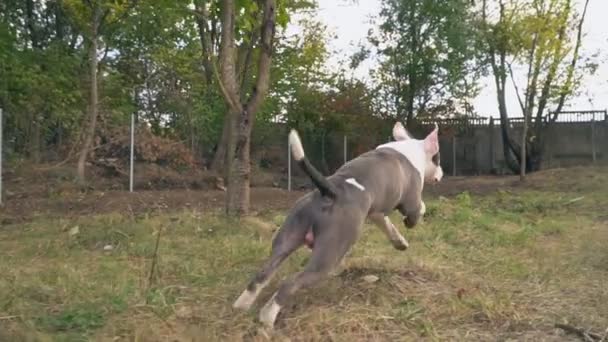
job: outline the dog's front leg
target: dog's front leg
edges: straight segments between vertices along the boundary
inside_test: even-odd
[[[397,208],[404,217],[403,221],[405,226],[408,228],[412,228],[416,226],[424,214],[426,209],[424,202],[420,201],[413,205],[401,205]]]
[[[374,213],[369,216],[370,220],[382,230],[389,239],[395,248],[399,250],[404,250],[408,248],[409,244],[406,239],[402,236],[398,230],[390,220],[388,216],[384,216],[384,214],[380,213]]]

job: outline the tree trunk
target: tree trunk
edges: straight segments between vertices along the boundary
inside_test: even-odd
[[[228,186],[227,203],[226,211],[228,215],[234,215],[239,216],[248,214],[250,201],[250,174],[251,170],[250,157],[250,144],[251,132],[254,116],[244,111],[239,116],[238,134],[236,134],[236,145],[234,151],[234,158],[230,166],[230,182]]]
[[[202,61],[206,84],[208,87],[212,84],[213,78],[213,70],[211,54],[213,49],[210,45],[213,43],[208,36],[207,28],[208,30],[207,19],[208,15],[205,4],[197,1],[196,5],[196,9],[198,13],[197,20],[198,31],[202,49]]]
[[[40,151],[41,129],[39,120],[39,114],[36,113],[32,115],[30,135],[28,139],[28,150],[31,160],[35,163],[39,163],[40,159]],[[26,0],[25,3],[26,20],[25,22],[31,43],[31,48],[37,51],[40,47],[38,33],[39,30],[36,29],[35,5],[33,0]]]
[[[232,180],[238,175],[233,172],[233,167],[236,151],[235,152],[238,136],[237,126],[238,114],[232,113],[227,113],[227,123],[225,123],[226,133],[226,140],[223,166],[223,170],[225,185],[228,191],[225,203],[225,212],[230,215],[231,200],[232,186]]]
[[[544,144],[542,136],[535,136],[533,141],[528,141],[528,155],[526,159],[527,164],[528,172],[535,172],[540,170],[542,163],[544,151]]]
[[[250,193],[250,144],[252,127],[255,119],[255,115],[262,104],[268,91],[270,80],[270,70],[272,58],[273,42],[275,31],[275,0],[266,0],[264,4],[264,15],[262,23],[260,39],[260,55],[258,63],[258,72],[255,86],[249,99],[237,119],[238,125],[235,126],[238,130],[235,148],[235,155],[234,164],[230,166],[230,181],[228,185],[228,194],[226,211],[230,215],[247,215],[249,211]],[[230,145],[228,151],[231,152]]]
[[[98,114],[98,91],[97,87],[98,65],[97,55],[98,41],[98,32],[100,13],[99,8],[95,7],[93,15],[92,24],[91,40],[89,48],[89,56],[90,88],[88,112],[88,125],[85,131],[84,142],[79,157],[77,167],[77,179],[79,183],[84,184],[85,180],[85,171],[87,156],[92,146],[94,138]]]
[[[33,163],[38,164],[40,161],[41,139],[41,129],[38,116],[34,115],[33,119],[31,123],[31,131],[29,139],[29,154],[31,159]]]
[[[236,131],[234,127],[236,123],[236,114],[230,112],[230,105],[226,112],[224,120],[222,134],[217,147],[211,166],[212,170],[219,173],[224,173],[226,182],[229,182],[229,176],[226,171],[225,165],[228,165],[227,160],[231,160],[235,157],[232,155],[228,156],[229,144],[232,152],[234,150],[236,136],[235,135]],[[250,38],[250,43],[238,54],[236,64],[239,71],[240,79],[240,87],[241,101],[245,101],[244,96],[250,76],[250,66],[253,54],[253,43],[256,38],[256,35],[253,31]],[[233,140],[228,140],[230,135]]]
[[[190,113],[189,116],[190,136],[190,147],[191,151],[193,154],[198,156],[197,140],[197,136],[192,113]]]
[[[526,116],[524,116],[523,128],[522,133],[521,143],[520,150],[521,148],[520,157],[520,181],[524,181],[525,180],[527,159],[526,160],[527,155],[526,153],[527,141],[528,121]]]
[[[546,79],[542,90],[536,115],[536,121],[534,124],[534,136],[529,143],[529,155],[528,161],[529,171],[536,171],[540,170],[544,153],[544,138],[545,130],[556,120],[564,105],[566,98],[571,92],[570,90],[577,62],[579,58],[579,52],[582,42],[582,35],[583,24],[586,16],[589,0],[585,0],[583,12],[579,20],[577,27],[577,37],[571,61],[566,74],[566,79],[560,90],[556,108],[550,116],[545,120],[543,115],[549,96],[550,90],[554,87],[553,82],[554,81],[558,66],[561,60],[562,43],[567,29],[567,21],[563,22],[558,34],[560,44],[556,46],[556,57],[550,68],[549,74]]]
[[[407,118],[406,123],[408,128],[412,125],[414,117],[414,106],[417,90],[416,71],[417,73],[416,67],[417,61],[418,39],[416,28],[417,24],[416,13],[416,5],[417,1],[411,1],[409,10],[410,18],[409,32],[410,36],[410,52],[411,56],[408,74],[408,85],[407,89],[408,93],[407,105]]]
[[[329,174],[329,167],[327,162],[326,153],[326,130],[324,129],[322,130],[321,143],[321,171],[325,174]]]
[[[409,97],[407,105],[406,120],[406,127],[411,127],[413,123],[414,115],[414,110],[413,106],[414,102],[413,93],[411,93]]]
[[[38,30],[36,29],[35,22],[34,8],[35,6],[33,0],[25,0],[26,14],[26,25],[28,29],[29,34],[33,49],[38,49],[39,47]]]
[[[235,16],[235,2],[231,0],[223,0],[222,5],[222,42],[220,48],[220,58],[221,63],[219,87],[232,113],[238,113],[234,120],[237,124],[228,126],[227,162],[225,166],[227,178],[226,214],[237,216],[247,215],[249,210],[250,190],[250,146],[251,132],[256,113],[260,107],[268,90],[275,28],[275,0],[268,0],[264,2],[263,18],[259,43],[260,53],[258,64],[256,82],[249,100],[243,105],[236,74],[234,30]],[[236,134],[231,134],[236,130]]]
[[[507,69],[506,54],[507,56],[506,42],[502,40],[496,40],[490,35],[487,42],[488,46],[488,52],[496,89],[497,102],[500,118],[500,124],[504,158],[507,166],[513,173],[517,174],[520,170],[518,161],[520,153],[511,139],[509,133],[509,124],[505,93]],[[501,0],[499,3],[499,23],[502,23],[505,17],[505,10],[504,5]],[[482,3],[482,18],[485,25],[487,25],[487,15],[486,11],[487,1],[485,0]]]
[[[505,79],[499,75],[495,75],[495,79],[497,90],[497,98],[500,117],[501,134],[503,146],[503,155],[507,166],[512,172],[517,174],[519,170],[518,166],[517,157],[513,159],[512,153],[515,149],[510,138],[508,127],[509,123],[505,97]]]
[[[224,118],[222,133],[220,138],[212,161],[210,167],[211,170],[221,174],[224,170],[224,167],[226,163],[226,159],[229,133],[230,133],[230,123],[233,122],[234,115],[231,114],[229,109],[227,109]]]

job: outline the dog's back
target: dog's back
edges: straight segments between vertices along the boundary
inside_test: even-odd
[[[418,201],[422,188],[422,181],[418,173],[408,159],[396,151],[388,148],[383,148],[367,152],[345,164],[327,179],[339,190],[335,202],[346,201],[355,201],[366,206],[365,213],[379,212],[387,214],[394,210],[398,204],[404,201]]]

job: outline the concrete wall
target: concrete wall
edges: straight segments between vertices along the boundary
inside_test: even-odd
[[[548,127],[545,133],[545,152],[542,165],[543,169],[593,163],[593,149],[595,149],[595,158],[597,163],[608,163],[608,120],[592,122],[557,122]],[[456,136],[456,173],[465,175],[476,174],[501,173],[508,172],[504,158],[502,137],[498,121],[493,128],[488,125],[472,127],[464,133]],[[452,154],[447,161],[446,153],[452,153],[452,139],[443,139],[441,143],[442,157],[442,164],[448,173],[452,175]],[[513,138],[520,142],[522,129],[521,124],[514,124],[510,130]]]
[[[494,125],[486,124],[465,125],[450,127],[448,123],[440,123],[442,132],[452,132],[440,135],[441,164],[446,175],[504,174],[509,172],[504,160],[502,139],[499,120],[494,120]],[[593,163],[592,152],[595,147],[596,162],[608,164],[608,118],[601,121],[573,122],[556,122],[547,128],[545,139],[545,152],[542,169]],[[311,135],[302,134],[303,143],[310,161],[325,173],[332,173],[344,163],[344,134],[334,133],[321,138],[319,134]],[[287,169],[287,129],[281,126],[275,129],[274,134],[270,134],[254,143],[252,150],[255,160],[265,159],[273,161],[268,166],[277,171]],[[373,149],[378,145],[387,142],[390,129],[387,125],[389,131],[375,132],[364,132],[357,135],[352,134],[347,136],[347,159],[351,159],[364,152]],[[430,127],[411,127],[410,132],[416,137],[422,138],[430,131]],[[520,142],[522,128],[520,123],[514,123],[510,129],[513,138]],[[295,175],[302,175],[296,164],[292,168]]]

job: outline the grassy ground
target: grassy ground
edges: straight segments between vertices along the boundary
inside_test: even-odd
[[[251,312],[234,312],[230,306],[268,254],[273,230],[281,223],[285,213],[272,210],[261,212],[257,217],[238,222],[190,210],[169,214],[133,216],[114,213],[67,219],[39,217],[25,224],[4,225],[0,230],[0,341],[77,341],[81,340],[132,341],[319,340],[346,341],[381,340],[576,340],[553,326],[562,321],[603,334],[608,323],[608,169],[574,169],[544,172],[533,176],[527,186],[506,186],[483,195],[462,194],[427,199],[427,216],[421,225],[404,233],[411,246],[406,252],[395,251],[378,230],[371,225],[347,259],[341,272],[312,290],[302,291],[294,302],[280,314],[275,332],[266,332],[256,321],[257,310],[275,289],[281,278],[300,269],[310,253],[302,248],[287,261]],[[150,275],[157,235],[161,231],[156,272]],[[376,283],[367,283],[360,278],[369,274],[380,277]]]

